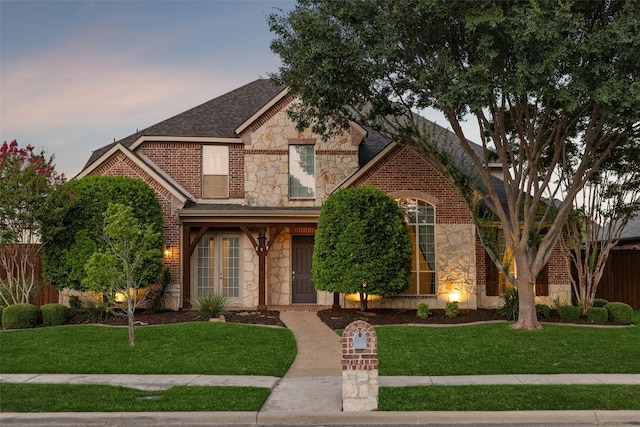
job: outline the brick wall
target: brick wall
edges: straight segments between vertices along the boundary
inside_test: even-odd
[[[143,144],[138,150],[179,184],[194,197],[203,199],[202,192],[202,144],[198,143],[170,142],[159,143],[150,141]],[[229,144],[229,198],[244,198],[244,160],[245,152],[243,144]]]
[[[394,197],[417,197],[423,199],[436,207],[436,224],[465,224],[473,222],[472,217],[463,198],[459,194],[458,189],[449,182],[428,160],[424,159],[418,151],[413,148],[405,146],[398,146],[374,167],[357,180],[353,186],[368,185],[374,185]]]

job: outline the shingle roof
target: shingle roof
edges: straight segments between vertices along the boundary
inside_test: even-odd
[[[234,90],[165,120],[99,149],[93,152],[84,168],[90,165],[117,143],[121,144],[127,148],[142,136],[206,137],[232,138],[237,137],[234,130],[263,107],[285,88],[274,85],[270,79],[258,79]]]
[[[631,240],[635,240],[640,239],[640,214],[637,214],[629,220],[624,229],[621,235],[621,241]]]
[[[258,79],[204,103],[94,151],[83,169],[87,168],[118,143],[127,148],[143,136],[165,137],[196,137],[233,138],[238,137],[234,131],[286,88],[278,86],[268,79]],[[474,175],[474,165],[461,147],[454,133],[422,117],[424,128],[430,132],[432,137],[438,144],[438,148],[450,154],[455,164],[467,174]],[[391,143],[390,139],[371,128],[365,127],[367,134],[359,148],[359,167],[362,168]],[[472,147],[481,155],[482,147],[471,142]]]

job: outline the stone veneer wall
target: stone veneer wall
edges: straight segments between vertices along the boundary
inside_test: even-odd
[[[241,287],[242,298],[244,307],[255,307],[258,305],[259,297],[259,259],[252,243],[247,236],[243,234],[242,258],[241,260],[243,268]]]
[[[436,226],[436,263],[438,288],[438,303],[432,308],[443,308],[450,298],[449,294],[456,291],[460,296],[459,307],[465,309],[477,309],[476,256],[475,251],[469,249],[475,247],[475,224],[442,224]]]
[[[288,116],[285,110],[281,110],[266,121],[263,125],[252,132],[245,148],[245,200],[249,206],[321,206],[332,190],[358,168],[358,157],[357,146],[351,145],[351,135],[347,133],[340,137],[332,138],[327,141],[309,131],[300,132],[296,130],[295,125]],[[288,196],[288,156],[289,144],[315,144],[316,198],[306,200],[290,200]]]
[[[291,303],[291,247],[292,243],[291,236],[288,232],[282,232],[277,238],[269,252],[267,259],[267,305],[287,305]]]

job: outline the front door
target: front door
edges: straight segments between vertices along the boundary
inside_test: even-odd
[[[298,303],[315,304],[317,301],[317,294],[312,279],[312,271],[311,271],[314,240],[314,236],[293,236],[292,241],[292,297],[292,303]]]

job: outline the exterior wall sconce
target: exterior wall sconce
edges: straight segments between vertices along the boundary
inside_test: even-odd
[[[171,250],[169,246],[165,246],[164,249],[163,253],[165,258],[170,258],[171,256]]]
[[[264,251],[268,251],[269,249],[266,244],[267,237],[266,236],[266,235],[261,233],[258,237],[258,246],[256,249],[256,251],[260,251],[260,252]]]
[[[460,293],[458,292],[453,292],[449,294],[449,301],[454,303],[458,303],[460,300]]]

